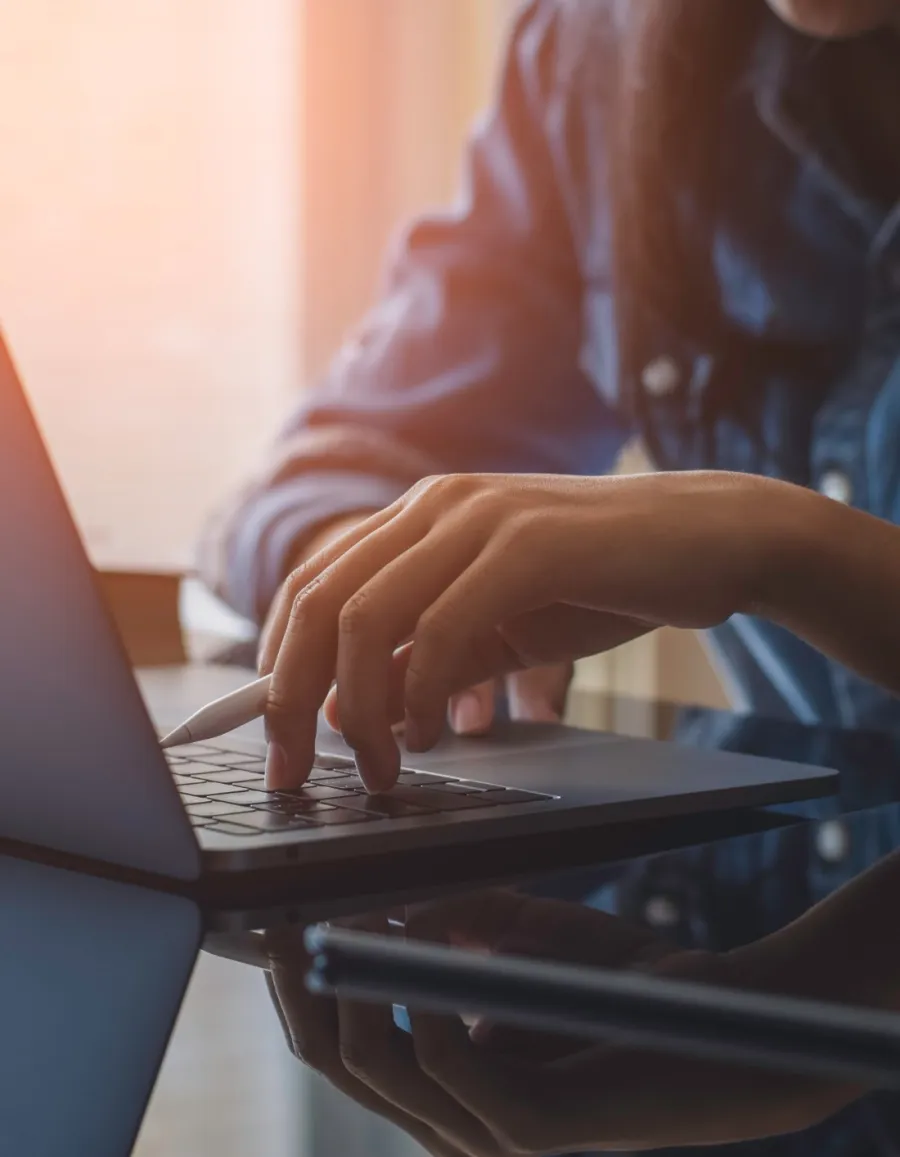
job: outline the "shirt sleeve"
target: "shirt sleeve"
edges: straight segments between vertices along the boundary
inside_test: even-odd
[[[338,355],[320,386],[307,394],[286,425],[265,469],[210,523],[201,552],[201,570],[208,584],[241,614],[260,620],[303,541],[335,516],[388,505],[420,478],[433,473],[482,472],[600,473],[609,468],[628,434],[580,365],[583,337],[584,291],[580,261],[550,141],[566,95],[559,92],[555,59],[561,4],[538,0],[526,6],[512,31],[495,106],[469,143],[463,194],[454,211],[417,220],[398,241],[388,267],[381,299]]]

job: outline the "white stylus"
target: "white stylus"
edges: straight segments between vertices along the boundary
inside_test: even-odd
[[[165,749],[218,737],[264,715],[272,675],[267,675],[211,702],[192,715],[160,741],[161,748]]]

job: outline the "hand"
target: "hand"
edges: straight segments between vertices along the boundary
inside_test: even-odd
[[[390,507],[362,523],[298,569],[284,586],[261,660],[261,670],[274,672],[267,716],[270,739],[270,782],[297,787],[306,779],[314,754],[317,714],[334,681],[342,734],[355,751],[363,779],[372,790],[386,790],[396,781],[400,757],[391,726],[404,719],[408,749],[422,751],[438,742],[451,696],[491,678],[604,651],[664,624],[702,629],[756,606],[772,552],[782,544],[774,532],[809,496],[798,488],[751,476],[699,473],[592,479],[527,476],[458,476],[426,480]]]
[[[293,1052],[359,1103],[403,1128],[435,1157],[519,1157],[585,1150],[622,1150],[736,1142],[809,1127],[862,1091],[734,1066],[619,1048],[479,1023],[467,1028],[458,1018],[410,1013],[411,1035],[394,1025],[391,1008],[311,996],[302,980],[308,963],[298,937],[270,936],[270,989]],[[533,955],[608,968],[635,968],[703,983],[747,984],[737,957],[680,951],[649,933],[592,909],[497,890],[416,909],[407,920],[407,934],[483,951]],[[371,918],[353,922],[359,927],[386,932],[385,921]]]

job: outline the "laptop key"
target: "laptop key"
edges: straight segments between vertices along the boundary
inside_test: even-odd
[[[250,826],[235,823],[231,821],[217,821],[195,826],[203,826],[205,830],[238,837],[253,837],[256,833],[256,829]]]
[[[313,766],[309,776],[311,780],[330,783],[334,780],[341,780],[349,778],[359,778],[354,769],[345,767],[330,769],[324,769]]]
[[[242,790],[231,790],[226,794],[219,797],[225,802],[229,802],[239,804],[243,806],[251,806],[266,803],[270,801],[272,797],[271,793],[249,789]]]
[[[220,795],[231,791],[231,785],[212,782],[207,782],[195,781],[179,784],[179,790],[183,797],[206,797]]]
[[[361,811],[384,818],[400,818],[427,815],[429,808],[412,804],[399,796],[395,791],[389,794],[359,796],[355,795],[342,797],[339,804],[343,808]]]
[[[362,812],[339,807],[332,807],[325,810],[316,811],[304,816],[312,825],[335,826],[365,822],[376,821],[385,817],[372,813]]]
[[[317,817],[332,810],[332,805],[318,801],[298,799],[292,800],[283,800],[273,799],[271,803],[264,805],[258,805],[255,810],[266,811],[274,814],[295,815],[311,818]]]
[[[427,783],[422,783],[414,786],[419,790],[429,792],[433,790],[451,794],[468,795],[473,795],[481,793],[484,789],[473,784],[469,785],[463,784],[457,781],[447,781],[434,785]]]
[[[330,783],[326,785],[308,784],[294,792],[281,792],[277,793],[280,797],[295,798],[304,798],[312,800],[324,800],[339,799],[348,794],[349,790],[332,787]]]
[[[264,759],[259,756],[221,751],[216,753],[205,754],[197,757],[201,761],[215,766],[228,767],[239,767],[247,765],[254,766],[264,766]]]
[[[180,745],[170,752],[165,753],[167,758],[181,758],[186,757],[191,758],[215,753],[216,749],[200,744],[188,744],[186,745]]]
[[[398,776],[398,783],[414,786],[441,785],[445,783],[456,782],[452,778],[406,770],[401,770]]]
[[[313,763],[313,768],[319,770],[355,769],[355,763],[351,758],[340,756],[331,756],[320,754],[316,754]]]
[[[365,793],[366,789],[357,773],[352,775],[344,775],[339,778],[333,778],[322,781],[322,785],[334,790],[338,790],[343,793],[350,792],[361,792]],[[316,783],[315,779],[311,782]]]
[[[404,794],[404,799],[409,799],[418,808],[432,812],[458,811],[495,806],[493,802],[483,798],[486,793],[470,794],[445,792],[437,788],[433,789],[407,788],[408,795]],[[395,795],[403,789],[396,789],[390,794]]]
[[[258,832],[277,832],[282,831],[308,829],[312,826],[299,816],[279,814],[261,810],[249,811],[246,818],[241,818],[238,822],[246,825]]]
[[[193,772],[194,777],[209,782],[214,782],[226,785],[248,782],[256,782],[256,777],[253,777],[249,769],[214,769],[210,768],[202,773],[198,771]]]
[[[225,803],[220,800],[210,800],[186,805],[186,811],[190,817],[200,817],[235,816],[236,813],[240,815],[253,815],[252,809],[247,809],[246,813],[239,812],[233,803]]]
[[[182,774],[188,774],[200,777],[208,777],[223,769],[218,765],[194,758],[190,760],[180,763],[177,767],[178,772]]]

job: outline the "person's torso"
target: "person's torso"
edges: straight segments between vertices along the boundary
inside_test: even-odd
[[[620,410],[639,416],[637,431],[659,469],[718,469],[757,473],[805,485],[891,521],[900,523],[900,189],[891,197],[900,169],[900,117],[897,121],[897,168],[885,166],[871,139],[886,121],[873,103],[886,84],[900,99],[900,38],[887,33],[846,44],[825,44],[791,32],[773,16],[764,21],[745,74],[734,79],[717,144],[717,212],[694,242],[697,266],[712,269],[719,311],[702,343],[648,309],[639,328],[642,346],[634,369],[620,365],[612,290],[608,140],[615,115],[615,6],[590,0],[561,0],[556,103],[551,112],[555,164],[581,260],[584,321],[583,362],[597,389]],[[735,621],[717,633],[716,644],[742,700],[755,710],[848,725],[900,722],[900,703],[823,658],[782,630],[754,621]],[[860,76],[885,71],[866,93]],[[695,190],[675,190],[689,201]]]

